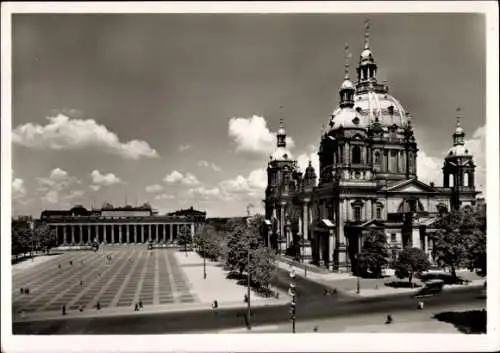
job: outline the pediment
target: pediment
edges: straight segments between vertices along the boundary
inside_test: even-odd
[[[409,193],[421,193],[436,192],[436,190],[432,187],[416,179],[408,179],[410,180],[403,181],[396,184],[388,187],[385,191],[391,192],[404,193],[408,192]]]

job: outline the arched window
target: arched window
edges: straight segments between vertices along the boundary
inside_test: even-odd
[[[381,161],[381,159],[380,152],[378,151],[375,152],[374,162],[375,166],[380,167]]]
[[[354,209],[354,221],[361,221],[361,206],[354,206],[353,211]]]
[[[464,186],[470,186],[470,182],[469,173],[464,173]]]
[[[377,206],[376,209],[376,219],[381,219],[382,217],[382,208],[379,206]]]
[[[455,175],[451,174],[449,176],[449,187],[453,187],[454,185],[454,176]]]
[[[353,164],[357,164],[361,163],[361,151],[359,146],[354,146],[352,150],[352,162]]]

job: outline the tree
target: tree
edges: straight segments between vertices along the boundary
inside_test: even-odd
[[[218,260],[223,253],[223,245],[224,234],[216,231],[214,227],[210,225],[204,225],[201,231],[195,237],[195,243],[197,247],[200,256],[205,257],[213,261]]]
[[[241,274],[247,270],[248,258],[248,252],[257,249],[259,246],[260,237],[258,231],[254,225],[244,226],[246,225],[238,225],[234,231],[229,236],[226,243],[226,247],[225,261],[228,268],[232,270],[237,270]]]
[[[180,226],[179,229],[177,237],[177,243],[181,246],[183,246],[187,256],[187,251],[188,245],[189,245],[193,242],[192,236],[190,230],[187,226]]]
[[[420,274],[423,272],[428,270],[430,266],[430,263],[424,251],[418,248],[407,247],[400,253],[394,265],[395,273],[396,277],[401,278],[408,278],[410,286],[412,286],[412,279],[415,274]]]
[[[12,230],[11,234],[12,240],[11,244],[12,248],[12,254],[17,256],[18,255],[23,254],[31,250],[31,231],[28,222],[24,221],[16,220],[12,220]]]
[[[358,271],[362,274],[367,275],[369,273],[379,278],[382,274],[382,269],[388,262],[388,252],[386,236],[384,232],[379,230],[373,230],[368,235],[364,241],[362,249],[359,255],[359,266]]]
[[[476,267],[474,262],[481,263],[481,258],[484,258],[484,269],[485,271],[486,242],[485,233],[481,231],[481,225],[474,215],[474,211],[467,209],[461,209],[451,211],[441,215],[437,222],[435,223],[436,231],[432,238],[433,242],[433,256],[439,262],[441,266],[450,266],[452,278],[457,280],[456,269],[461,266]]]
[[[57,241],[56,236],[54,230],[50,228],[47,224],[42,224],[34,228],[34,234],[36,245],[36,249],[44,251],[48,253],[51,249],[57,245]]]
[[[252,251],[250,261],[250,270],[251,278],[253,281],[259,288],[268,289],[274,276],[276,272],[275,259],[275,255],[273,251],[268,247],[260,247]]]

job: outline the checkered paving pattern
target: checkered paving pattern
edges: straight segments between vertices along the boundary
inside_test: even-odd
[[[129,245],[121,247],[107,246],[97,252],[70,252],[57,256],[53,259],[14,275],[12,296],[14,312],[23,310],[27,312],[60,310],[64,304],[67,310],[77,310],[80,306],[86,309],[95,308],[98,301],[101,308],[134,306],[140,299],[144,305],[161,304],[192,303],[198,301],[190,292],[190,284],[174,256],[175,249],[157,249],[150,251],[139,245]],[[20,288],[30,288],[30,295],[20,294]],[[112,261],[106,260],[109,254]]]

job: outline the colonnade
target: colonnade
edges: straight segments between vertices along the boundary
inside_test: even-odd
[[[90,244],[93,242],[97,242],[101,244],[114,244],[143,243],[152,241],[155,243],[161,243],[174,242],[181,231],[187,231],[193,237],[195,232],[194,223],[114,223],[53,223],[49,225],[55,230],[57,241],[59,245],[77,245]]]

